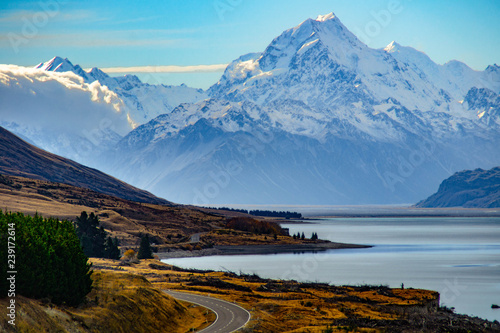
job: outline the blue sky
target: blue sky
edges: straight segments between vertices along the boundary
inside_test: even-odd
[[[473,1],[453,0],[430,1],[426,0],[350,0],[346,1],[324,0],[266,0],[172,0],[150,1],[68,1],[58,0],[8,1],[0,3],[0,63],[33,66],[58,54],[85,68],[94,67],[185,66],[226,64],[245,53],[262,51],[274,37],[312,16],[334,12],[349,29],[370,47],[381,48],[394,40],[403,45],[410,46],[424,52],[439,64],[454,59],[461,60],[476,70],[483,70],[487,65],[500,62],[500,1],[492,0]],[[174,73],[170,70],[164,73],[140,74],[141,78],[152,83],[179,84],[183,82],[191,86],[206,88],[220,78],[222,66],[212,66],[207,68],[187,67],[176,68]]]

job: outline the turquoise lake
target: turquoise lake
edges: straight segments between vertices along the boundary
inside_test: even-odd
[[[442,305],[455,308],[457,313],[469,314],[491,320],[500,320],[500,309],[491,309],[492,304],[500,304],[500,218],[485,217],[481,218],[435,218],[340,218],[322,219],[295,224],[283,224],[282,226],[290,229],[290,235],[302,231],[308,238],[314,232],[318,233],[319,238],[338,242],[373,245],[373,248],[333,250],[315,253],[302,253],[232,256],[217,256],[190,258],[168,259],[164,262],[186,268],[225,270],[237,272],[254,273],[267,278],[290,279],[301,281],[324,282],[337,285],[382,284],[392,287],[400,287],[403,282],[405,287],[431,289],[440,292]]]

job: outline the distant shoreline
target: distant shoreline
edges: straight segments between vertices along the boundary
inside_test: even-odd
[[[284,205],[247,205],[225,204],[231,208],[240,208],[250,210],[294,211],[302,214],[304,221],[312,220],[322,218],[379,218],[432,217],[500,217],[500,208],[463,208],[459,207],[421,208],[409,204],[405,205]],[[277,219],[276,217],[275,221],[279,223],[296,223],[299,219]],[[255,217],[259,219],[265,217]]]
[[[472,217],[479,218],[500,217],[500,211],[495,212],[487,213],[478,213],[462,214],[458,213],[454,214],[453,213],[439,214],[349,214],[341,215],[343,214],[329,215],[308,216],[303,219],[305,223],[311,223],[307,221],[313,221],[318,219],[335,218],[444,218],[448,217],[455,218],[461,218]],[[280,221],[279,223],[285,223],[289,224],[296,223],[300,223],[299,221],[287,222]]]
[[[414,208],[411,207],[407,208],[378,209],[372,210],[362,209],[356,210],[355,208],[348,210],[334,210],[322,212],[304,214],[303,220],[308,221],[326,218],[414,218],[463,217],[500,217],[500,209],[482,209],[464,208],[460,209],[438,208]],[[279,223],[297,223],[298,219],[292,220],[279,220]]]

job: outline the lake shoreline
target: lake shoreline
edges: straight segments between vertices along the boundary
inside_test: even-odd
[[[332,242],[320,242],[322,243],[299,244],[282,244],[276,245],[272,244],[258,245],[232,245],[216,246],[212,248],[206,249],[189,251],[185,250],[177,250],[166,252],[160,252],[156,253],[160,260],[164,260],[174,258],[180,258],[199,257],[221,255],[265,255],[272,254],[318,252],[337,249],[352,249],[371,248],[371,245],[365,245],[344,243]]]

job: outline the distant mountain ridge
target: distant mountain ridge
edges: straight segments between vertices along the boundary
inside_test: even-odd
[[[87,167],[62,157],[55,155],[33,146],[27,143],[0,126],[0,174],[4,174],[61,183],[90,189],[102,193],[133,201],[158,204],[170,204],[169,201],[159,198],[146,191],[134,187],[95,169]]]
[[[201,89],[190,88],[185,85],[176,86],[159,84],[155,85],[144,83],[135,75],[128,75],[112,77],[95,66],[87,72],[78,65],[73,65],[70,60],[56,56],[48,61],[38,64],[35,68],[47,71],[60,72],[72,72],[83,78],[86,83],[91,83],[97,80],[102,85],[107,87],[118,95],[129,108],[131,120],[137,124],[142,124],[152,119],[161,114],[168,113],[175,107],[181,103],[196,102],[204,99],[208,97],[205,92]]]
[[[483,208],[500,208],[500,167],[496,167],[489,170],[478,169],[472,170],[466,170],[456,173],[442,182],[437,192],[428,198],[417,203],[416,206],[424,208],[445,207]]]
[[[261,52],[243,55],[228,65],[220,80],[206,91],[203,100],[181,102],[170,110],[160,107],[163,87],[136,83],[133,77],[110,78],[96,70],[83,73],[63,58],[41,67],[50,70],[69,70],[80,75],[82,82],[99,79],[87,85],[109,89],[129,108],[133,107],[143,122],[124,135],[113,139],[95,154],[82,157],[87,163],[130,183],[177,202],[200,204],[364,204],[411,203],[431,194],[441,181],[458,170],[500,165],[500,99],[500,66],[492,65],[481,71],[475,71],[459,61],[438,65],[422,52],[392,42],[383,49],[370,49],[347,29],[334,14],[330,13],[309,19],[279,35]],[[143,98],[145,91],[151,91],[153,98]]]

